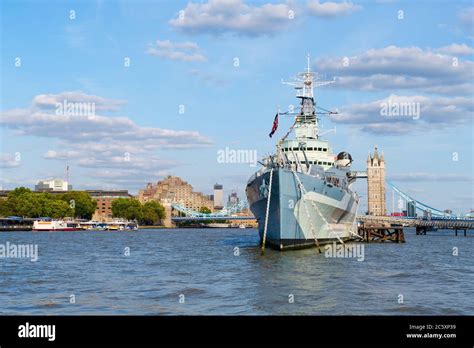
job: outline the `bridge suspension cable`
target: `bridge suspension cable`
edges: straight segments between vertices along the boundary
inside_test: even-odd
[[[213,213],[207,213],[196,211],[192,209],[188,208],[181,204],[175,203],[171,204],[172,208],[184,214],[189,217],[193,217],[214,218],[214,217],[218,218],[231,216],[231,215],[242,211],[248,209],[248,204],[246,200],[242,200],[236,204],[228,205],[221,210],[217,212]]]
[[[388,185],[404,199],[408,202],[410,202],[414,203],[415,207],[420,210],[424,212],[426,212],[436,216],[449,217],[454,217],[454,215],[452,214],[447,213],[440,210],[427,205],[415,199],[399,189],[399,188],[389,181],[386,181]]]

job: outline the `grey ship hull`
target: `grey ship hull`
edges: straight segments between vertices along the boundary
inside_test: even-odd
[[[357,210],[358,201],[356,196],[352,191],[328,184],[324,180],[317,177],[301,173],[296,174],[307,191],[302,199],[302,193],[298,186],[298,181],[295,177],[295,173],[285,168],[274,168],[266,240],[266,244],[279,250],[298,249],[316,246],[316,240],[320,245],[347,240],[351,238],[357,227],[355,221]],[[246,191],[251,210],[258,222],[260,239],[262,242],[264,231],[270,171],[266,171],[259,176],[255,175],[248,183]]]

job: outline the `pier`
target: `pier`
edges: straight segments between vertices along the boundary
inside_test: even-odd
[[[363,241],[368,243],[375,242],[384,242],[388,241],[398,243],[405,243],[405,239],[404,235],[403,226],[389,223],[388,221],[383,223],[369,220],[370,221],[361,222],[358,228],[358,233],[363,239]]]
[[[13,217],[0,218],[0,232],[4,232],[25,231],[31,231],[33,225],[34,219],[25,218],[25,219],[21,217],[16,217],[11,216]]]
[[[453,230],[455,235],[458,236],[458,231],[463,231],[463,235],[467,237],[467,230],[474,230],[474,219],[464,219],[442,218],[433,218],[429,219],[423,218],[416,218],[380,216],[373,216],[363,215],[357,217],[357,220],[365,225],[368,224],[388,225],[393,226],[397,225],[401,227],[411,227],[416,229],[416,235],[425,235],[429,232],[436,233],[437,230]]]

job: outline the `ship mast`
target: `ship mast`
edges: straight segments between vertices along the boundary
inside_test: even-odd
[[[316,103],[314,99],[314,87],[318,87],[329,84],[334,83],[335,80],[326,81],[320,80],[318,74],[311,71],[310,62],[310,56],[308,53],[307,60],[307,71],[299,73],[292,81],[282,81],[283,84],[290,85],[296,89],[296,97],[301,99],[300,106],[301,110],[299,114],[297,114],[295,122],[295,134],[297,139],[302,140],[308,138],[317,139],[319,135],[318,132],[319,128],[318,123],[318,119],[316,115]]]

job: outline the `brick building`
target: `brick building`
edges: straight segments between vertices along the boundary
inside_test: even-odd
[[[175,203],[180,204],[190,209],[198,211],[203,207],[206,207],[212,211],[214,207],[214,202],[207,196],[201,193],[193,191],[193,187],[185,181],[178,177],[174,176],[167,176],[166,178],[156,184],[148,183],[144,189],[139,191],[138,197],[139,201],[143,203],[150,200],[156,200],[162,203]]]
[[[132,198],[133,196],[128,193],[128,190],[85,190],[92,198],[96,200],[97,204],[96,210],[91,220],[104,222],[112,220],[112,201],[119,198]]]

